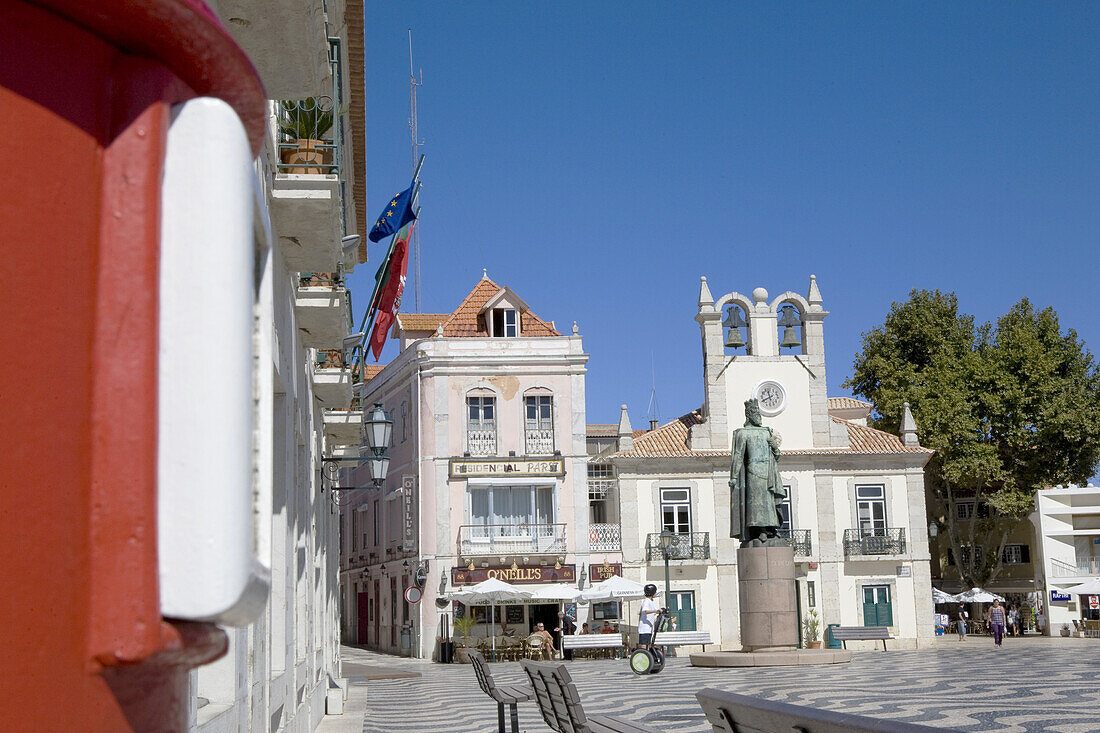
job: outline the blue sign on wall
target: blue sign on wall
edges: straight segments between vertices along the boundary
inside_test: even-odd
[[[1050,591],[1051,597],[1051,602],[1064,601],[1068,601],[1072,599],[1070,594],[1052,590]]]

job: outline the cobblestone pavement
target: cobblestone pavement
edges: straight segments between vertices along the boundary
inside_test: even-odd
[[[961,643],[952,638],[940,640],[935,648],[913,651],[858,651],[850,664],[819,667],[752,669],[691,668],[686,658],[672,658],[662,674],[642,677],[632,674],[624,661],[578,661],[568,663],[587,713],[616,715],[665,731],[709,731],[693,693],[702,687],[712,687],[798,704],[965,731],[1092,733],[1100,730],[1100,641],[1089,639],[1006,639],[1003,649],[996,649],[988,638],[972,637]],[[359,664],[387,666],[421,673],[421,677],[383,680],[350,679],[354,691],[366,685],[367,703],[363,733],[430,731],[496,731],[496,705],[480,691],[469,665],[446,665],[390,657],[345,647],[345,660]],[[521,729],[534,733],[548,730],[532,702],[519,706]],[[517,663],[492,664],[495,679],[505,684],[521,682],[524,674]]]

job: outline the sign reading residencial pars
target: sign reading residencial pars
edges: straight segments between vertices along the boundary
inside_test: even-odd
[[[560,458],[546,459],[481,459],[451,458],[450,463],[450,478],[509,476],[546,476],[561,477],[565,475],[564,460]]]

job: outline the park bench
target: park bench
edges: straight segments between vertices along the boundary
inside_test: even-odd
[[[579,694],[564,664],[536,662],[522,660],[522,665],[531,682],[537,704],[544,720],[549,727],[558,733],[658,733],[655,729],[643,727],[629,721],[609,716],[588,716],[582,708]]]
[[[518,718],[517,703],[533,699],[533,691],[525,686],[506,686],[496,685],[483,656],[478,651],[470,649],[468,654],[480,687],[487,695],[497,702],[498,708],[498,733],[506,733],[505,724],[505,705],[509,706],[510,711],[511,733],[518,733]]]
[[[624,645],[624,638],[622,634],[600,634],[566,635],[562,637],[562,650],[583,650],[606,649],[616,649],[621,651]]]
[[[837,712],[758,698],[715,689],[707,688],[695,694],[714,733],[805,733],[931,733],[942,729],[922,725]]]
[[[663,646],[702,645],[705,652],[705,645],[713,643],[709,631],[662,631],[657,634],[653,644]]]
[[[890,636],[888,627],[882,626],[867,626],[847,627],[838,626],[831,627],[832,639],[842,641],[842,647],[846,648],[846,640],[882,640],[884,652],[887,648],[886,645],[886,640],[895,638]]]

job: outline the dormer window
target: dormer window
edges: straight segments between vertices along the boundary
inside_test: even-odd
[[[494,337],[517,337],[519,334],[519,320],[518,313],[515,309],[507,308],[496,308],[492,310],[492,333]]]

